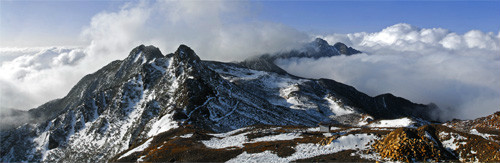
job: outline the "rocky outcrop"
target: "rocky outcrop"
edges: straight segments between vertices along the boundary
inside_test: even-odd
[[[343,43],[339,42],[338,42],[333,45],[337,50],[338,50],[340,54],[347,55],[347,56],[355,54],[362,53],[362,52],[355,49],[351,47],[349,47]]]
[[[413,162],[414,161],[433,161],[452,160],[457,159],[450,153],[443,148],[441,144],[438,140],[435,134],[435,129],[428,125],[417,129],[409,128],[400,128],[393,131],[383,138],[372,145],[375,151],[380,154],[382,158],[388,158],[395,161]]]
[[[485,117],[481,117],[473,120],[454,120],[446,124],[452,127],[465,132],[469,131],[473,129],[485,130],[489,130],[493,132],[496,131],[500,134],[500,111],[499,111]]]
[[[391,132],[373,144],[372,143],[373,151],[379,153],[381,157],[389,160],[396,161],[412,162],[415,161],[463,161],[467,162],[476,161],[483,162],[500,161],[500,145],[495,142],[473,134],[465,133],[437,124],[432,125],[427,125],[417,128],[399,128]]]

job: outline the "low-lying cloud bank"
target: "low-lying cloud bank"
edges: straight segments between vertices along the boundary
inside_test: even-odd
[[[82,61],[86,54],[81,48],[49,47],[45,48],[21,49],[19,56],[12,60],[2,62],[0,69],[0,113],[4,111],[8,108],[23,109],[23,110],[31,108],[57,98],[63,97],[75,83],[85,74],[91,72],[75,67]]]
[[[444,110],[443,119],[459,118],[470,119],[487,115],[500,110],[500,33],[485,33],[475,30],[470,31],[462,35],[439,28],[425,29],[405,24],[396,24],[379,32],[371,33],[336,34],[324,36],[320,36],[332,44],[336,42],[342,42],[366,53],[364,54],[316,59],[298,59],[280,60],[276,63],[289,72],[296,75],[313,78],[330,78],[354,86],[358,89],[370,95],[375,95],[385,93],[391,93],[421,103],[435,103]]]

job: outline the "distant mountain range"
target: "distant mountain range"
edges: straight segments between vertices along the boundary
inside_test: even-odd
[[[354,55],[361,52],[339,42],[332,46],[322,39],[316,39],[301,49],[248,59],[239,63],[227,63],[201,60],[192,49],[181,44],[175,52],[165,55],[157,47],[141,45],[133,49],[125,60],[113,61],[99,70],[82,78],[65,97],[48,102],[27,112],[32,118],[28,123],[1,130],[0,158],[2,162],[12,162],[27,161],[32,162],[117,161],[242,161],[268,157],[273,161],[327,161],[340,153],[361,160],[375,161],[394,160],[407,161],[410,155],[399,152],[406,158],[385,154],[387,150],[394,151],[387,141],[395,141],[383,135],[411,135],[404,140],[426,141],[431,143],[412,144],[430,152],[416,153],[412,158],[418,160],[498,161],[500,153],[483,155],[479,148],[473,157],[460,152],[462,146],[455,147],[457,138],[453,134],[469,136],[475,134],[448,128],[456,124],[441,125],[434,121],[439,109],[434,105],[417,104],[389,93],[372,97],[358,91],[353,87],[328,79],[307,79],[291,75],[274,64],[275,59],[298,57],[318,58],[342,55]],[[481,136],[477,138],[484,142],[484,146],[498,150],[499,136]],[[319,143],[320,139],[333,137],[338,141],[319,151],[308,144]],[[330,133],[322,133],[317,127],[320,122],[334,126]],[[442,133],[452,134],[451,137],[441,138]]]
[[[247,59],[240,63],[242,65],[246,67],[251,69],[263,71],[274,72],[280,74],[288,74],[287,72],[279,67],[274,63],[277,59],[300,58],[312,58],[316,59],[326,57],[330,57],[335,56],[344,55],[348,56],[356,54],[361,53],[361,52],[351,47],[349,47],[344,44],[339,42],[333,45],[329,45],[325,40],[318,38],[317,37],[314,41],[304,45],[301,49],[293,50],[286,52],[282,52],[274,54],[266,54],[252,58]]]

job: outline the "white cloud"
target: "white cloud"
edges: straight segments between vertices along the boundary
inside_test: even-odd
[[[121,59],[132,48],[140,44],[151,44],[157,46],[164,52],[173,52],[181,43],[189,46],[195,50],[202,59],[226,61],[235,61],[245,59],[252,55],[258,55],[263,53],[280,51],[284,49],[290,49],[304,42],[309,40],[309,36],[292,28],[279,24],[254,20],[249,20],[252,13],[250,6],[244,2],[216,1],[161,1],[155,2],[143,1],[136,4],[134,3],[127,5],[119,12],[98,14],[93,18],[90,26],[85,29],[84,36],[92,41],[89,53],[101,54],[105,53],[113,59]]]
[[[354,86],[360,90],[371,95],[390,93],[421,103],[427,103],[434,102],[442,108],[452,108],[441,117],[446,119],[455,118],[475,118],[490,114],[500,109],[500,36],[493,33],[484,33],[480,31],[474,30],[461,35],[440,28],[424,29],[406,24],[396,24],[379,32],[371,33],[336,34],[322,37],[331,44],[340,41],[369,54],[354,55],[349,57],[343,56],[318,59],[301,59],[281,60],[277,63],[286,70],[299,76],[315,78],[330,78]]]
[[[0,53],[2,64],[0,68],[0,81],[2,85],[0,89],[0,102],[3,108],[29,109],[40,105],[50,100],[62,97],[67,94],[71,87],[86,74],[94,72],[114,60],[124,59],[133,48],[141,44],[158,46],[166,54],[175,51],[180,44],[185,44],[193,48],[202,59],[210,60],[229,61],[241,60],[251,56],[293,48],[308,40],[309,36],[294,29],[280,24],[252,20],[250,16],[254,14],[251,6],[245,2],[227,1],[139,1],[125,4],[118,12],[103,12],[94,16],[89,24],[82,32],[82,39],[89,41],[89,46],[82,48],[48,48],[26,49],[20,48],[0,49]]]
[[[82,61],[85,56],[84,51],[80,48],[49,47],[47,48],[37,48],[34,50],[20,49],[19,56],[12,60],[3,62],[0,68],[0,81],[1,85],[0,90],[0,102],[3,108],[29,109],[53,99],[62,97],[81,77],[86,71],[73,66]],[[34,51],[39,50],[38,53]]]
[[[9,61],[10,61],[20,56],[25,55],[34,54],[39,52],[44,49],[47,49],[47,47],[26,47],[22,48],[16,47],[6,48],[8,47],[3,47],[1,48],[0,49],[0,65],[4,63],[2,62]]]

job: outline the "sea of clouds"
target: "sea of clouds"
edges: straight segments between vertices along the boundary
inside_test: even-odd
[[[403,23],[390,26],[378,32],[370,33],[333,34],[319,37],[323,38],[331,44],[342,42],[364,52],[363,54],[350,56],[339,56],[318,59],[298,58],[277,61],[277,64],[289,72],[299,76],[314,78],[330,78],[351,85],[364,92],[373,96],[384,93],[389,93],[409,99],[415,102],[427,104],[432,102],[438,105],[443,111],[441,118],[447,120],[454,118],[470,119],[488,115],[500,110],[500,33],[486,33],[476,30],[472,30],[463,34],[458,34],[442,28],[421,28]]]
[[[490,33],[474,30],[461,35],[441,28],[424,29],[406,24],[397,24],[386,28],[379,32],[369,33],[335,34],[320,36],[302,32],[282,24],[253,20],[254,9],[243,2],[225,1],[197,2],[191,1],[140,1],[125,4],[119,11],[104,11],[94,16],[89,24],[82,32],[82,38],[90,44],[84,47],[0,48],[0,113],[11,108],[26,110],[63,96],[85,75],[94,72],[112,61],[125,58],[132,49],[141,44],[157,46],[165,54],[175,51],[181,43],[192,47],[203,60],[239,61],[252,56],[294,49],[318,36],[332,44],[339,41],[364,52],[364,54],[316,59],[301,59],[279,60],[278,64],[292,74],[313,78],[330,78],[353,86],[370,95],[390,93],[421,103],[435,103],[445,110],[448,116],[442,118],[475,118],[500,110],[500,55],[499,44],[500,34]]]

